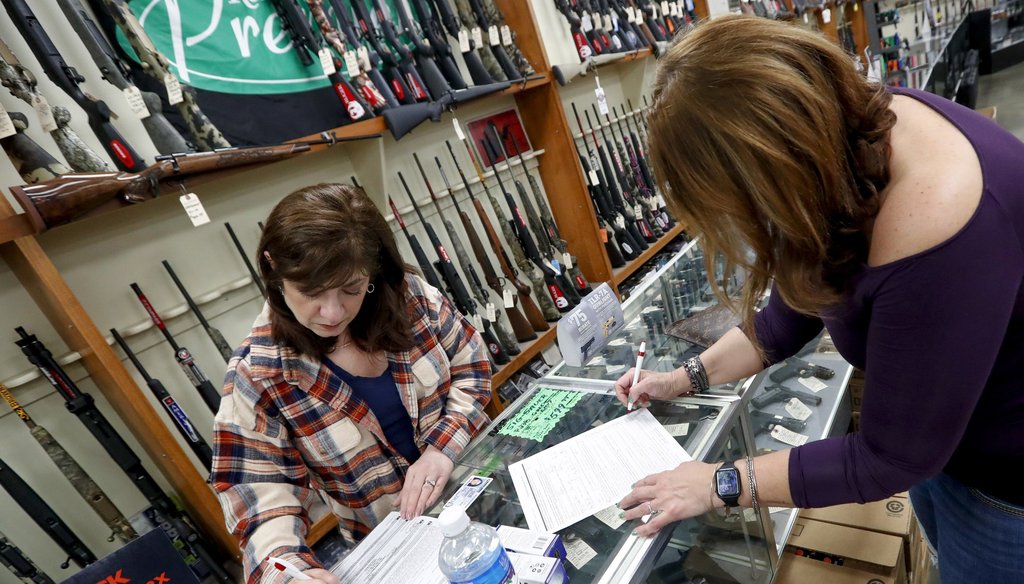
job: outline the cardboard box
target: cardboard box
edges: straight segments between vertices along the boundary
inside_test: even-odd
[[[519,584],[564,584],[569,581],[562,562],[556,558],[507,552],[518,580]]]
[[[566,550],[561,537],[555,534],[503,525],[498,525],[497,532],[503,547],[508,551],[522,554],[552,557],[561,560],[566,559]]]
[[[816,583],[839,584],[893,584],[893,580],[882,577],[874,573],[845,566],[838,566],[820,561],[797,556],[790,553],[784,553],[780,559],[780,564],[778,573],[774,580],[774,584],[805,584]]]
[[[915,556],[912,534],[915,521],[909,500],[904,492],[887,499],[864,504],[848,504],[816,509],[803,509],[799,516],[810,519],[873,531],[902,538],[905,563],[908,570],[912,569]]]
[[[800,517],[796,522],[786,548],[787,552],[799,555],[812,556],[823,556],[835,564],[881,576],[883,582],[895,584],[905,584],[907,580],[907,569],[905,564],[902,539],[891,535],[830,523]]]

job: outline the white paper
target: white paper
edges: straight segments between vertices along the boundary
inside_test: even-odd
[[[168,103],[171,105],[175,105],[183,101],[183,92],[179,80],[171,73],[167,73],[164,77],[164,84],[167,90],[168,98]]]
[[[486,319],[491,322],[496,322],[497,318],[495,306],[492,302],[488,302],[485,307],[485,311]]]
[[[512,45],[513,41],[512,34],[510,29],[508,25],[503,25],[500,30],[501,36],[502,44],[507,46]]]
[[[209,223],[210,219],[197,195],[193,193],[187,193],[180,196],[179,199],[194,227],[197,227]]]
[[[651,474],[669,470],[692,458],[645,408],[604,424],[512,465],[509,470],[527,522],[531,529],[555,533],[618,502],[628,493],[635,482]]]
[[[488,30],[488,36],[489,42],[491,46],[501,46],[501,39],[499,30],[496,25],[492,25]]]
[[[459,30],[458,37],[459,47],[461,52],[464,53],[471,51],[470,37],[469,33],[465,28]]]
[[[822,381],[818,379],[813,377],[807,378],[799,378],[798,382],[805,387],[816,393],[828,388],[828,385]]]
[[[438,554],[444,537],[435,518],[421,516],[409,521],[402,520],[397,512],[391,512],[355,549],[330,571],[346,584],[378,584],[384,582],[400,582],[408,584],[448,584],[438,565]]]
[[[798,420],[804,421],[808,419],[812,413],[812,410],[797,398],[791,398],[787,403],[785,407],[785,411]]]
[[[567,559],[571,564],[579,570],[583,568],[590,560],[597,556],[597,552],[584,541],[581,538],[565,544]]]
[[[506,287],[503,287],[502,293],[503,299],[503,307],[507,309],[515,307],[515,299],[514,295],[512,291]]]
[[[800,446],[804,444],[808,441],[808,436],[794,432],[780,425],[775,425],[771,432],[771,436],[778,441],[794,446]]]
[[[139,119],[145,119],[151,115],[146,105],[141,92],[137,86],[129,85],[123,89],[123,93],[131,111]]]
[[[482,29],[478,27],[474,27],[471,31],[471,35],[473,42],[476,47],[480,47],[483,46],[482,33]]]
[[[672,424],[664,426],[667,432],[673,436],[686,436],[689,432],[689,423],[681,423],[677,424]]]
[[[594,514],[595,517],[600,520],[613,529],[616,529],[625,523],[626,520],[619,515],[623,512],[615,506],[611,506]]]

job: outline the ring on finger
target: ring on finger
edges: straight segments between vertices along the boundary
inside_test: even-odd
[[[646,502],[647,505],[649,513],[649,515],[654,515],[656,512],[653,508],[651,501]]]
[[[424,486],[428,486],[431,488],[435,488],[436,486],[436,481],[433,479],[425,479],[424,484]]]

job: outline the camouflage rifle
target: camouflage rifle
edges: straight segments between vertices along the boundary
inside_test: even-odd
[[[509,29],[512,42],[507,45],[508,52],[511,59],[519,73],[526,77],[537,74],[535,69],[524,56],[515,41],[516,37],[516,31]],[[496,4],[494,0],[481,0],[480,4],[485,16],[490,24],[499,28],[499,30],[507,26],[504,16]]]
[[[117,54],[79,0],[56,0],[66,18],[89,52],[106,81],[126,94],[139,90],[131,80],[131,70]],[[162,114],[162,103],[159,96],[151,92],[140,92],[148,114],[140,120],[158,151],[163,154],[186,152],[194,150]]]
[[[433,0],[434,9],[438,20],[449,35],[459,40],[460,49],[468,70],[474,83],[478,85],[507,80],[507,77],[494,58],[487,45],[481,42],[478,44],[469,30],[473,25],[471,19],[467,29],[460,27],[460,21],[447,0]],[[465,10],[469,10],[468,4],[461,0],[455,2],[465,4]],[[461,15],[464,6],[459,5],[457,9]],[[415,0],[424,3],[427,0]]]
[[[43,427],[37,424],[13,396],[8,388],[0,383],[0,395],[29,429],[31,434],[79,494],[112,531],[111,542],[116,537],[125,543],[139,536],[129,522],[113,503],[102,489],[54,437]]]
[[[8,112],[17,133],[0,140],[2,146],[11,162],[24,181],[28,184],[36,184],[52,180],[71,171],[24,133],[29,124],[28,119],[25,115],[19,112]]]
[[[385,70],[389,66],[387,61],[378,54],[376,44],[367,36],[360,35],[356,28],[349,10],[341,0],[328,0],[338,27],[333,27],[350,47],[357,47],[357,54],[362,50],[362,55],[358,60],[362,69],[375,88],[380,92],[388,107],[397,107],[402,103],[406,103],[405,99],[408,89],[400,75],[390,76],[391,85],[378,67],[383,63]],[[412,103],[414,99],[407,103]]]
[[[144,71],[159,83],[164,84],[168,75],[173,75],[170,71],[170,63],[155,47],[151,39],[124,0],[95,0],[104,6],[139,58]],[[209,120],[199,107],[194,89],[186,85],[181,85],[181,101],[174,104],[179,110],[197,147],[205,151],[231,146],[214,124]]]
[[[509,79],[497,61],[488,43],[483,42],[482,32],[477,25],[476,18],[468,0],[454,0],[459,20],[463,24],[461,29],[469,32],[471,49],[476,51],[484,67],[492,79],[499,81]],[[450,29],[448,33],[452,34],[451,26],[458,27],[458,24],[445,21],[445,26]],[[456,30],[455,37],[460,33]]]
[[[501,29],[507,26],[501,13],[492,0],[468,0],[477,24],[489,39],[490,49],[498,63],[509,80],[519,80],[536,72],[515,45],[514,41],[507,46],[516,56],[515,63],[505,49],[506,47],[494,35],[500,36]],[[514,38],[514,34],[509,28],[507,36]]]
[[[331,47],[344,59],[347,52],[352,52],[354,57],[356,53],[355,47],[347,47],[347,39],[334,27],[325,10],[323,0],[305,0],[324,40]],[[362,96],[374,111],[379,111],[389,106],[389,101],[384,95],[384,91],[391,91],[385,86],[379,88],[370,80],[356,57],[357,65],[354,76],[352,70],[348,71],[351,81]],[[392,95],[391,101],[395,101]]]
[[[251,164],[281,160],[309,150],[313,145],[336,143],[332,135],[319,140],[260,147],[222,149],[209,152],[177,154],[158,157],[155,163],[137,173],[122,172],[66,174],[44,183],[10,188],[12,193],[25,210],[34,227],[39,231],[71,222],[115,199],[127,204],[139,203],[154,198],[160,194],[162,180],[177,178]]]
[[[29,558],[0,531],[0,563],[25,582],[29,584],[56,584],[50,577],[39,569],[33,561]]]
[[[70,114],[64,107],[49,107],[54,123],[49,132],[67,161],[74,170],[85,172],[113,171],[112,167],[83,142],[67,124],[70,119]],[[21,65],[17,58],[6,44],[0,39],[0,82],[16,97],[35,107],[42,97],[37,90],[37,81],[33,74]]]

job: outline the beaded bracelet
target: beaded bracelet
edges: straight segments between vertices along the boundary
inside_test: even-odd
[[[690,382],[693,393],[704,393],[710,386],[707,374],[703,364],[697,355],[683,362],[682,367],[686,372]]]

